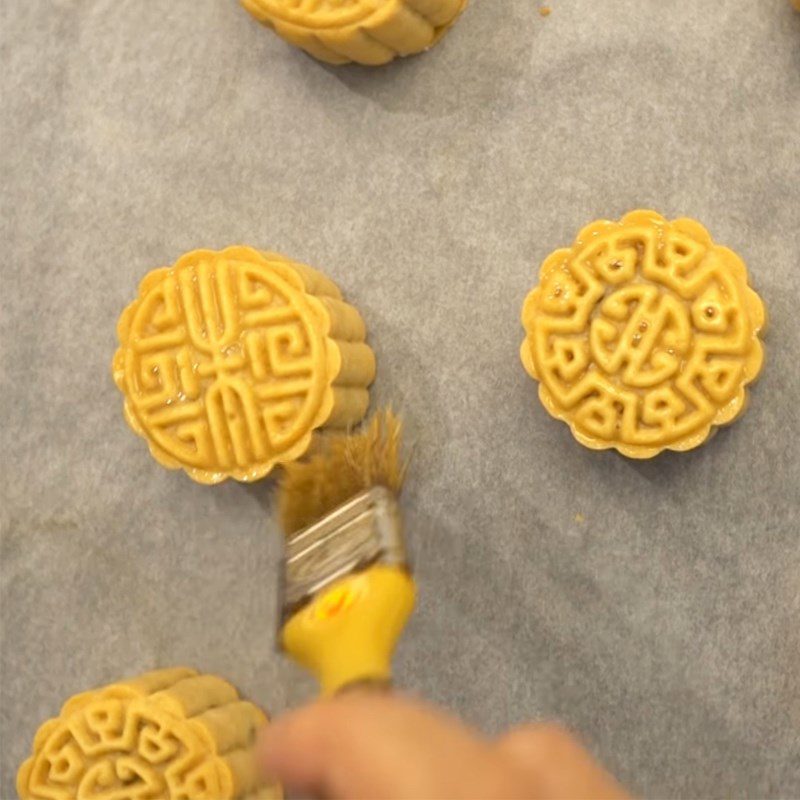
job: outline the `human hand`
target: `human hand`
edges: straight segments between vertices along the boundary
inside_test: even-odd
[[[487,739],[458,721],[429,706],[398,695],[369,692],[353,692],[294,711],[275,721],[263,731],[258,750],[260,766],[267,776],[282,783],[287,790],[337,800],[468,800],[627,800],[628,795],[571,735],[556,725],[531,725],[515,729],[496,740]]]

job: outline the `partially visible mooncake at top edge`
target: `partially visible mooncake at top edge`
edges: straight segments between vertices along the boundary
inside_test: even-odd
[[[301,0],[241,0],[243,6],[258,20],[272,29],[282,38],[320,60],[332,64],[355,62],[366,65],[382,65],[399,56],[406,56],[422,52],[436,43],[456,20],[467,4],[467,0]]]
[[[157,800],[277,800],[282,796],[279,787],[266,784],[257,772],[254,750],[257,733],[268,719],[256,705],[240,699],[234,687],[217,676],[199,674],[190,668],[173,668],[154,671],[105,687],[74,696],[64,704],[59,716],[42,723],[35,736],[31,755],[20,767],[17,776],[17,790],[21,800]]]
[[[520,352],[526,371],[539,382],[539,396],[548,413],[568,424],[579,443],[594,449],[614,448],[627,457],[649,458],[666,449],[684,451],[702,444],[717,426],[732,422],[746,407],[747,385],[758,377],[764,360],[760,334],[766,323],[764,304],[749,284],[745,263],[731,250],[715,243],[702,224],[687,218],[668,221],[654,211],[638,210],[617,221],[597,220],[581,230],[571,247],[554,251],[541,266],[538,285],[527,295],[521,319],[526,333]]]
[[[369,403],[368,387],[375,375],[375,354],[365,341],[366,329],[360,313],[344,301],[336,285],[317,270],[279,255],[236,245],[220,251],[198,250],[185,254],[172,266],[151,271],[140,283],[138,297],[123,312],[116,327],[120,344],[112,363],[113,378],[124,396],[124,414],[132,430],[147,440],[152,456],[165,467],[184,470],[194,481],[211,484],[230,478],[249,482],[266,476],[275,466],[301,457],[310,445],[314,430],[323,427],[347,427],[361,422]]]

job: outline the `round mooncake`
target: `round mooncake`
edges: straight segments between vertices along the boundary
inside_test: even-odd
[[[255,18],[275,31],[279,36],[322,61],[333,64],[355,62],[367,65],[385,64],[398,56],[405,56],[421,52],[435,44],[455,21],[467,4],[466,0],[241,0],[242,4]]]
[[[704,227],[690,218],[668,221],[654,211],[633,211],[618,222],[599,220],[582,229],[571,248],[556,250],[541,265],[539,285],[528,294],[521,316],[526,335],[520,351],[524,367],[539,383],[539,396],[548,413],[570,425],[576,440],[593,449],[615,448],[626,457],[649,458],[666,449],[685,451],[702,444],[716,427],[733,421],[746,407],[746,387],[761,371],[764,350],[758,336],[765,324],[765,309],[759,297],[749,285],[746,266],[734,252],[714,243]]]
[[[183,667],[146,673],[138,677],[75,696],[64,705],[59,716],[44,723],[35,736],[32,755],[21,765],[17,777],[17,790],[21,800],[229,800],[275,800],[281,796],[279,788],[262,783],[255,767],[253,749],[257,730],[266,723],[265,714],[253,704],[239,699],[237,692],[227,681]]]
[[[318,271],[280,256],[246,247],[230,247],[222,251],[197,250],[184,255],[173,266],[152,271],[141,281],[138,298],[125,309],[118,323],[119,346],[112,363],[113,378],[124,396],[125,417],[134,431],[146,439],[156,461],[169,468],[183,468],[193,480],[214,484],[230,477],[245,482],[265,477],[276,465],[299,458],[309,447],[314,430],[322,426],[345,427],[359,423],[369,404],[368,386],[376,375],[374,353],[365,342],[365,324],[356,309],[344,302],[338,288]]]

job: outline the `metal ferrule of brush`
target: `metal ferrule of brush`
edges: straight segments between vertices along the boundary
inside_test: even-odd
[[[280,626],[329,586],[342,578],[377,564],[409,568],[409,564],[398,504],[393,492],[381,486],[376,486],[355,496],[320,520],[289,538],[286,542],[282,574],[282,596]]]

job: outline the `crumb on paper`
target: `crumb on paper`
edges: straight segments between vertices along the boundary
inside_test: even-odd
[[[546,17],[550,15],[552,10],[550,6],[546,5],[541,5],[538,9],[539,13],[542,17]]]
[[[576,523],[584,523],[585,521],[585,515],[579,512],[575,514],[574,519]]]

